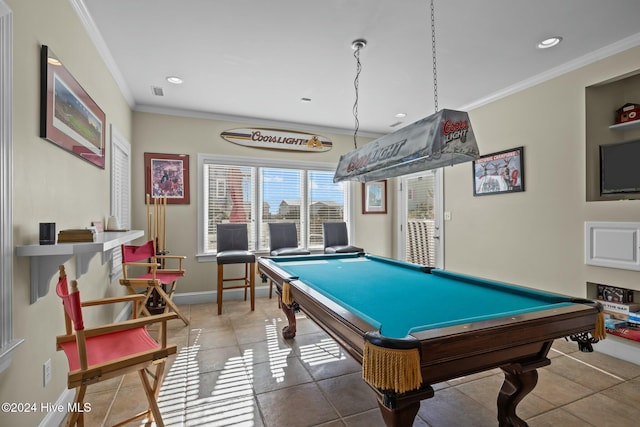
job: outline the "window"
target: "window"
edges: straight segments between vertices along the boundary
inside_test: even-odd
[[[346,220],[345,206],[348,204],[344,203],[345,197],[341,197],[342,189],[341,183],[333,183],[333,172],[329,173],[320,171],[310,171],[308,175],[309,225],[308,229],[309,234],[305,240],[308,248],[322,248],[323,244],[323,231],[322,224],[326,222]]]
[[[260,229],[264,231],[260,235],[258,249],[269,249],[268,222],[296,222],[298,233],[298,242],[305,242],[305,233],[301,233],[304,227],[302,219],[306,210],[302,203],[303,197],[305,171],[295,169],[273,168],[259,168],[262,196],[260,217]]]
[[[116,217],[121,229],[130,229],[131,215],[130,211],[131,203],[131,169],[130,146],[129,142],[111,125],[111,215]],[[116,247],[112,252],[110,279],[113,280],[121,274],[122,270],[122,257],[120,247]]]
[[[322,223],[329,221],[349,221],[349,186],[342,183],[333,183],[335,165],[313,162],[298,162],[293,165],[288,162],[272,159],[251,159],[199,154],[198,161],[200,189],[199,212],[202,219],[199,223],[199,255],[215,254],[217,242],[216,237],[216,224],[227,222],[247,223],[249,232],[249,250],[269,251],[269,222],[294,222],[298,228],[300,246],[318,250],[323,248]]]

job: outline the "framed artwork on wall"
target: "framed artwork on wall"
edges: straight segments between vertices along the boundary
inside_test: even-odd
[[[474,192],[474,196],[497,194],[504,193],[521,192],[525,190],[524,181],[524,170],[523,147],[516,148],[497,152],[483,156],[472,162]]]
[[[160,198],[167,197],[167,204],[190,204],[189,187],[189,156],[185,154],[144,153],[145,171],[145,193],[150,195],[153,198]]]
[[[362,214],[387,214],[387,180],[381,181],[362,183]]]
[[[44,45],[41,48],[41,91],[40,136],[81,158],[103,169],[105,165],[105,114],[65,67],[48,46]]]

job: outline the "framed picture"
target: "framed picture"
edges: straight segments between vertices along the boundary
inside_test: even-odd
[[[144,153],[145,171],[145,193],[150,195],[152,199],[166,197],[168,204],[190,204],[189,189],[189,156],[184,154],[148,153]]]
[[[48,46],[43,45],[41,49],[41,91],[40,136],[81,158],[103,169],[105,165],[105,114],[93,100],[54,54]]]
[[[381,181],[362,183],[362,214],[387,214],[387,180]]]
[[[523,147],[520,147],[512,149],[498,152],[483,156],[473,162],[473,185],[474,196],[516,192],[524,191],[524,170]]]

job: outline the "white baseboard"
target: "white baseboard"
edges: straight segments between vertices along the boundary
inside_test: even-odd
[[[217,299],[217,291],[205,291],[203,292],[175,293],[173,297],[174,302],[179,305],[209,303],[216,303]],[[239,300],[244,298],[244,291],[241,289],[230,289],[225,291],[224,292],[224,300]],[[256,286],[255,291],[256,297],[264,297],[268,296],[269,290],[269,284]]]
[[[593,345],[594,351],[609,355],[616,358],[640,365],[640,343],[630,340],[611,335],[607,335],[606,339],[599,342]]]
[[[59,427],[63,422],[67,414],[67,411],[47,411],[46,415],[40,423],[38,427]],[[71,390],[67,389],[63,391],[63,392],[55,403],[55,407],[61,407],[68,408],[73,401],[75,396],[75,389]]]

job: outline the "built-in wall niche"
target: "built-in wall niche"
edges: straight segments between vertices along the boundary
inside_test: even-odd
[[[640,140],[640,120],[623,124],[616,124],[616,111],[628,103],[640,104],[640,69],[632,73],[590,86],[585,89],[586,115],[586,201],[627,200],[640,200],[640,193],[627,193],[601,194],[600,151],[600,145],[617,143],[624,141]]]

